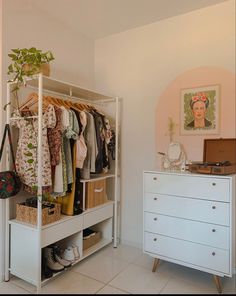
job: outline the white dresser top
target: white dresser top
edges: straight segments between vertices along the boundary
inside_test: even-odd
[[[144,170],[143,173],[150,173],[167,174],[189,176],[194,176],[207,178],[211,177],[218,178],[227,178],[225,179],[231,178],[236,176],[236,174],[226,175],[220,175],[206,174],[202,174],[192,173],[188,171],[172,170]]]

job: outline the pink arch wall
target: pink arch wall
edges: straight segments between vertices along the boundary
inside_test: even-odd
[[[176,124],[175,133],[173,140],[181,142],[183,145],[187,154],[187,159],[195,161],[203,159],[203,151],[204,139],[217,138],[236,138],[236,114],[235,91],[235,74],[225,69],[214,67],[200,67],[186,72],[179,76],[173,81],[170,84],[159,97],[156,108],[156,151],[166,152],[169,143],[168,128],[168,117],[171,117]],[[215,85],[220,84],[220,132],[216,135],[180,135],[180,110],[181,105],[180,98],[180,91],[181,89],[205,86],[210,85]],[[158,159],[158,168],[160,164],[160,159]]]

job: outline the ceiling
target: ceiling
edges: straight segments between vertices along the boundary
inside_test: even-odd
[[[109,35],[117,33],[141,26],[167,18],[185,13],[208,6],[217,4],[229,0],[6,0],[11,2],[15,10],[17,5],[19,9],[34,10],[43,15],[47,15],[51,18],[72,29],[93,39],[103,38]]]

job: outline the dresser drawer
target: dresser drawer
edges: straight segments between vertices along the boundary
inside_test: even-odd
[[[217,247],[215,248],[229,249],[229,227],[205,223],[178,218],[145,212],[144,215],[144,229],[145,231],[168,236],[170,237],[177,238],[193,242],[207,245]]]
[[[230,214],[230,210],[229,203],[220,202],[195,199],[160,194],[146,193],[144,199],[144,211],[183,218],[217,224],[229,226]]]
[[[144,191],[148,192],[173,195],[212,200],[216,200],[228,202],[230,201],[230,183],[229,179],[218,178],[210,177],[205,177],[186,175],[168,174],[148,173],[144,173]]]
[[[229,261],[229,251],[211,247],[186,241],[163,236],[145,232],[144,235],[144,251],[150,253],[165,257],[168,262],[168,258],[177,260],[182,261],[192,264],[227,274],[231,273],[230,272]]]

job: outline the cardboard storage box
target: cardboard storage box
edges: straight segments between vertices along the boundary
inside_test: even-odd
[[[196,162],[189,165],[189,170],[194,173],[216,174],[217,175],[226,175],[236,173],[236,138],[221,138],[217,139],[204,139],[204,144],[203,163]]]
[[[87,249],[99,242],[101,238],[101,232],[95,232],[94,235],[90,235],[89,237],[84,237],[83,240],[83,250]]]
[[[101,180],[89,182],[86,185],[86,198],[85,207],[87,208],[91,208],[107,202],[106,185],[106,179],[102,179],[104,180]]]
[[[61,205],[57,203],[53,203],[43,202],[42,205],[43,205],[42,212],[42,225],[45,225],[56,221],[60,219],[61,215]],[[16,205],[16,220],[17,220],[35,225],[37,224],[37,208],[28,206],[23,203],[19,203],[17,204]]]

